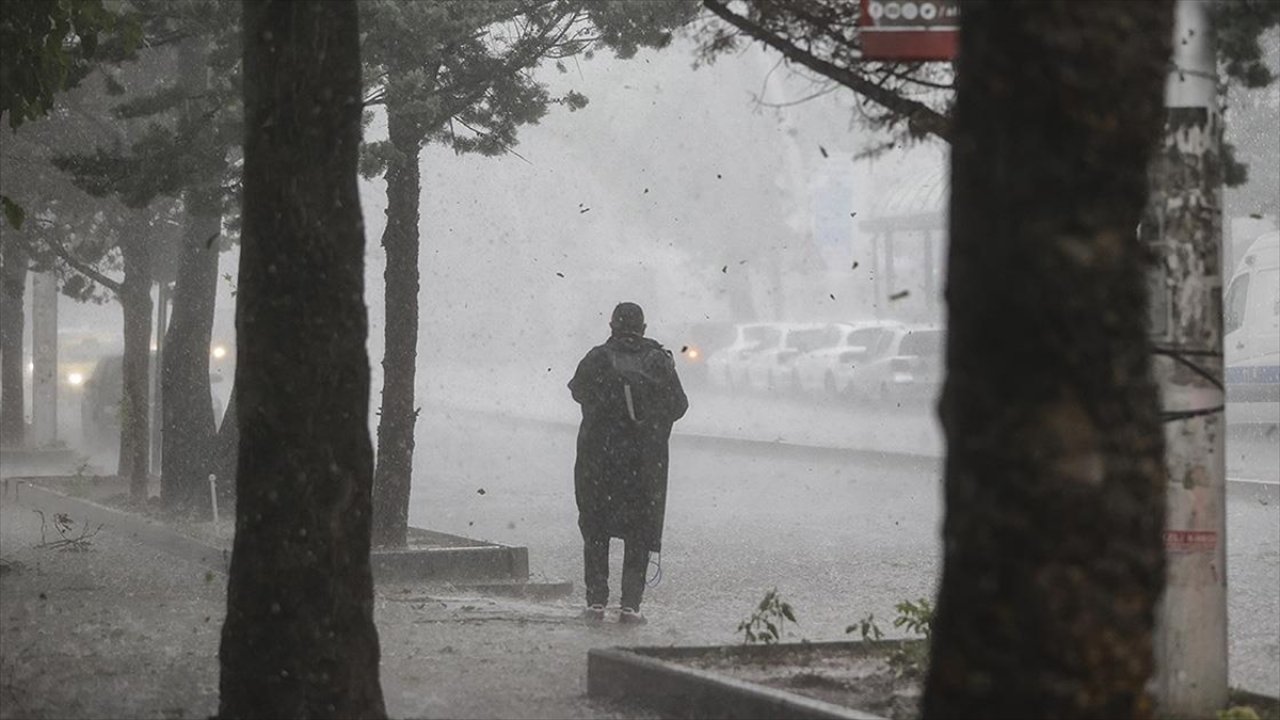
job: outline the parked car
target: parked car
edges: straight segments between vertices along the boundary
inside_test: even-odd
[[[1231,424],[1257,424],[1274,425],[1280,422],[1280,232],[1273,232],[1261,236],[1254,241],[1239,263],[1228,285],[1224,302],[1224,335],[1227,418]]]
[[[84,381],[81,399],[81,427],[86,446],[90,448],[107,448],[118,441],[121,427],[122,375],[123,359],[122,355],[112,355],[100,359],[88,379]]]
[[[748,382],[746,365],[755,354],[777,348],[782,338],[782,328],[775,324],[767,323],[749,323],[736,325],[732,342],[725,347],[714,353],[707,360],[707,376],[713,386],[731,389],[746,387]]]
[[[87,447],[100,449],[113,447],[119,440],[121,429],[121,409],[123,390],[123,356],[116,354],[101,358],[83,383],[80,404],[82,434]],[[215,345],[211,350],[212,357],[210,378],[215,427],[220,423],[228,401],[231,383],[228,379],[226,369],[222,367],[228,352],[223,345]],[[155,373],[156,353],[151,354],[151,369]]]
[[[794,371],[796,383],[802,392],[832,397],[848,394],[852,372],[861,364],[867,363],[879,357],[887,349],[895,328],[902,327],[900,322],[889,320],[868,320],[839,325],[841,332],[836,344],[803,355],[795,360]]]
[[[785,389],[798,390],[798,382],[795,372],[795,364],[802,355],[836,346],[846,326],[834,323],[781,324],[779,342],[772,347],[754,353],[742,363],[746,373],[747,386],[753,389],[766,392],[774,392]]]
[[[687,386],[698,386],[708,383],[709,358],[734,343],[738,336],[738,325],[730,322],[711,322],[694,323],[683,327],[676,328],[676,334],[668,339],[682,383]]]
[[[918,363],[922,384],[928,372],[940,372],[941,358],[930,359],[926,351],[934,347],[942,347],[939,335],[943,331],[934,326],[899,326],[891,328],[885,344],[874,354],[874,358],[850,368],[847,375],[848,393],[851,397],[883,403],[888,403],[905,395],[895,392],[895,384],[916,383],[914,374],[908,379],[908,375],[917,364],[915,360],[904,358],[922,358]],[[895,372],[901,374],[902,383],[895,383]],[[913,388],[910,394],[917,392],[919,388]],[[914,334],[917,339],[907,342]],[[932,366],[925,367],[932,361]]]
[[[892,377],[892,399],[906,402],[929,401],[936,397],[944,377],[945,331],[939,328],[923,328],[910,331],[901,341],[896,355],[889,360]]]

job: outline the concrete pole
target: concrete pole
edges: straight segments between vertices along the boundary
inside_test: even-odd
[[[1152,325],[1156,354],[1153,365],[1166,414],[1167,516],[1164,538],[1167,560],[1167,585],[1157,620],[1155,697],[1161,718],[1211,718],[1227,704],[1227,661],[1225,484],[1221,245],[1222,119],[1219,106],[1214,37],[1205,0],[1179,0],[1176,5],[1174,60],[1166,91],[1167,121],[1162,151],[1153,168],[1151,210],[1142,235],[1152,244],[1158,261],[1153,269]]]
[[[58,290],[56,277],[47,272],[33,274],[32,287],[32,355],[33,369],[32,392],[32,422],[30,445],[36,448],[44,448],[53,445],[57,439],[57,391],[58,381],[57,314]]]

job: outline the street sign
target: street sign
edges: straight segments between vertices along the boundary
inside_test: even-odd
[[[959,0],[860,0],[859,25],[863,59],[891,61],[950,61],[956,56],[960,18]]]

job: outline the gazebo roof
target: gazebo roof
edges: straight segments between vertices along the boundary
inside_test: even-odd
[[[945,226],[945,216],[949,193],[949,178],[946,165],[937,165],[924,170],[905,175],[876,189],[872,195],[871,210],[860,226],[867,231],[941,229]]]

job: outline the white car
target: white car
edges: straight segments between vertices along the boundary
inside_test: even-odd
[[[890,393],[893,400],[908,402],[931,401],[937,396],[945,375],[945,331],[940,328],[919,328],[911,331],[901,340],[896,355],[889,359],[892,384]]]
[[[796,390],[798,381],[795,372],[795,363],[806,354],[834,347],[839,341],[846,326],[835,323],[782,324],[780,341],[773,347],[755,352],[744,363],[747,379],[747,385],[753,389],[766,392],[774,392],[785,389]]]
[[[885,403],[893,401],[895,396],[902,397],[902,391],[895,392],[895,385],[917,384],[912,390],[912,395],[925,385],[926,378],[940,378],[942,363],[941,358],[932,356],[932,348],[941,347],[941,329],[934,326],[901,326],[891,328],[885,344],[874,353],[874,357],[849,369],[847,379],[848,394],[854,397]],[[916,383],[916,376],[911,373],[912,368],[918,365],[921,381]],[[915,334],[916,340],[909,340]]]
[[[852,373],[858,366],[872,361],[888,348],[894,329],[902,327],[901,323],[891,320],[868,320],[838,325],[841,334],[835,344],[803,355],[796,360],[793,369],[795,383],[802,392],[832,397],[847,393],[850,389]]]
[[[729,345],[713,353],[706,361],[707,378],[713,386],[731,389],[742,388],[747,385],[747,372],[746,365],[754,354],[771,350],[779,346],[782,338],[782,330],[778,325],[769,323],[749,323],[736,326],[734,339]]]
[[[1280,232],[1272,232],[1257,238],[1242,258],[1228,285],[1224,302],[1224,335],[1227,418],[1230,423],[1273,425],[1280,423]]]

